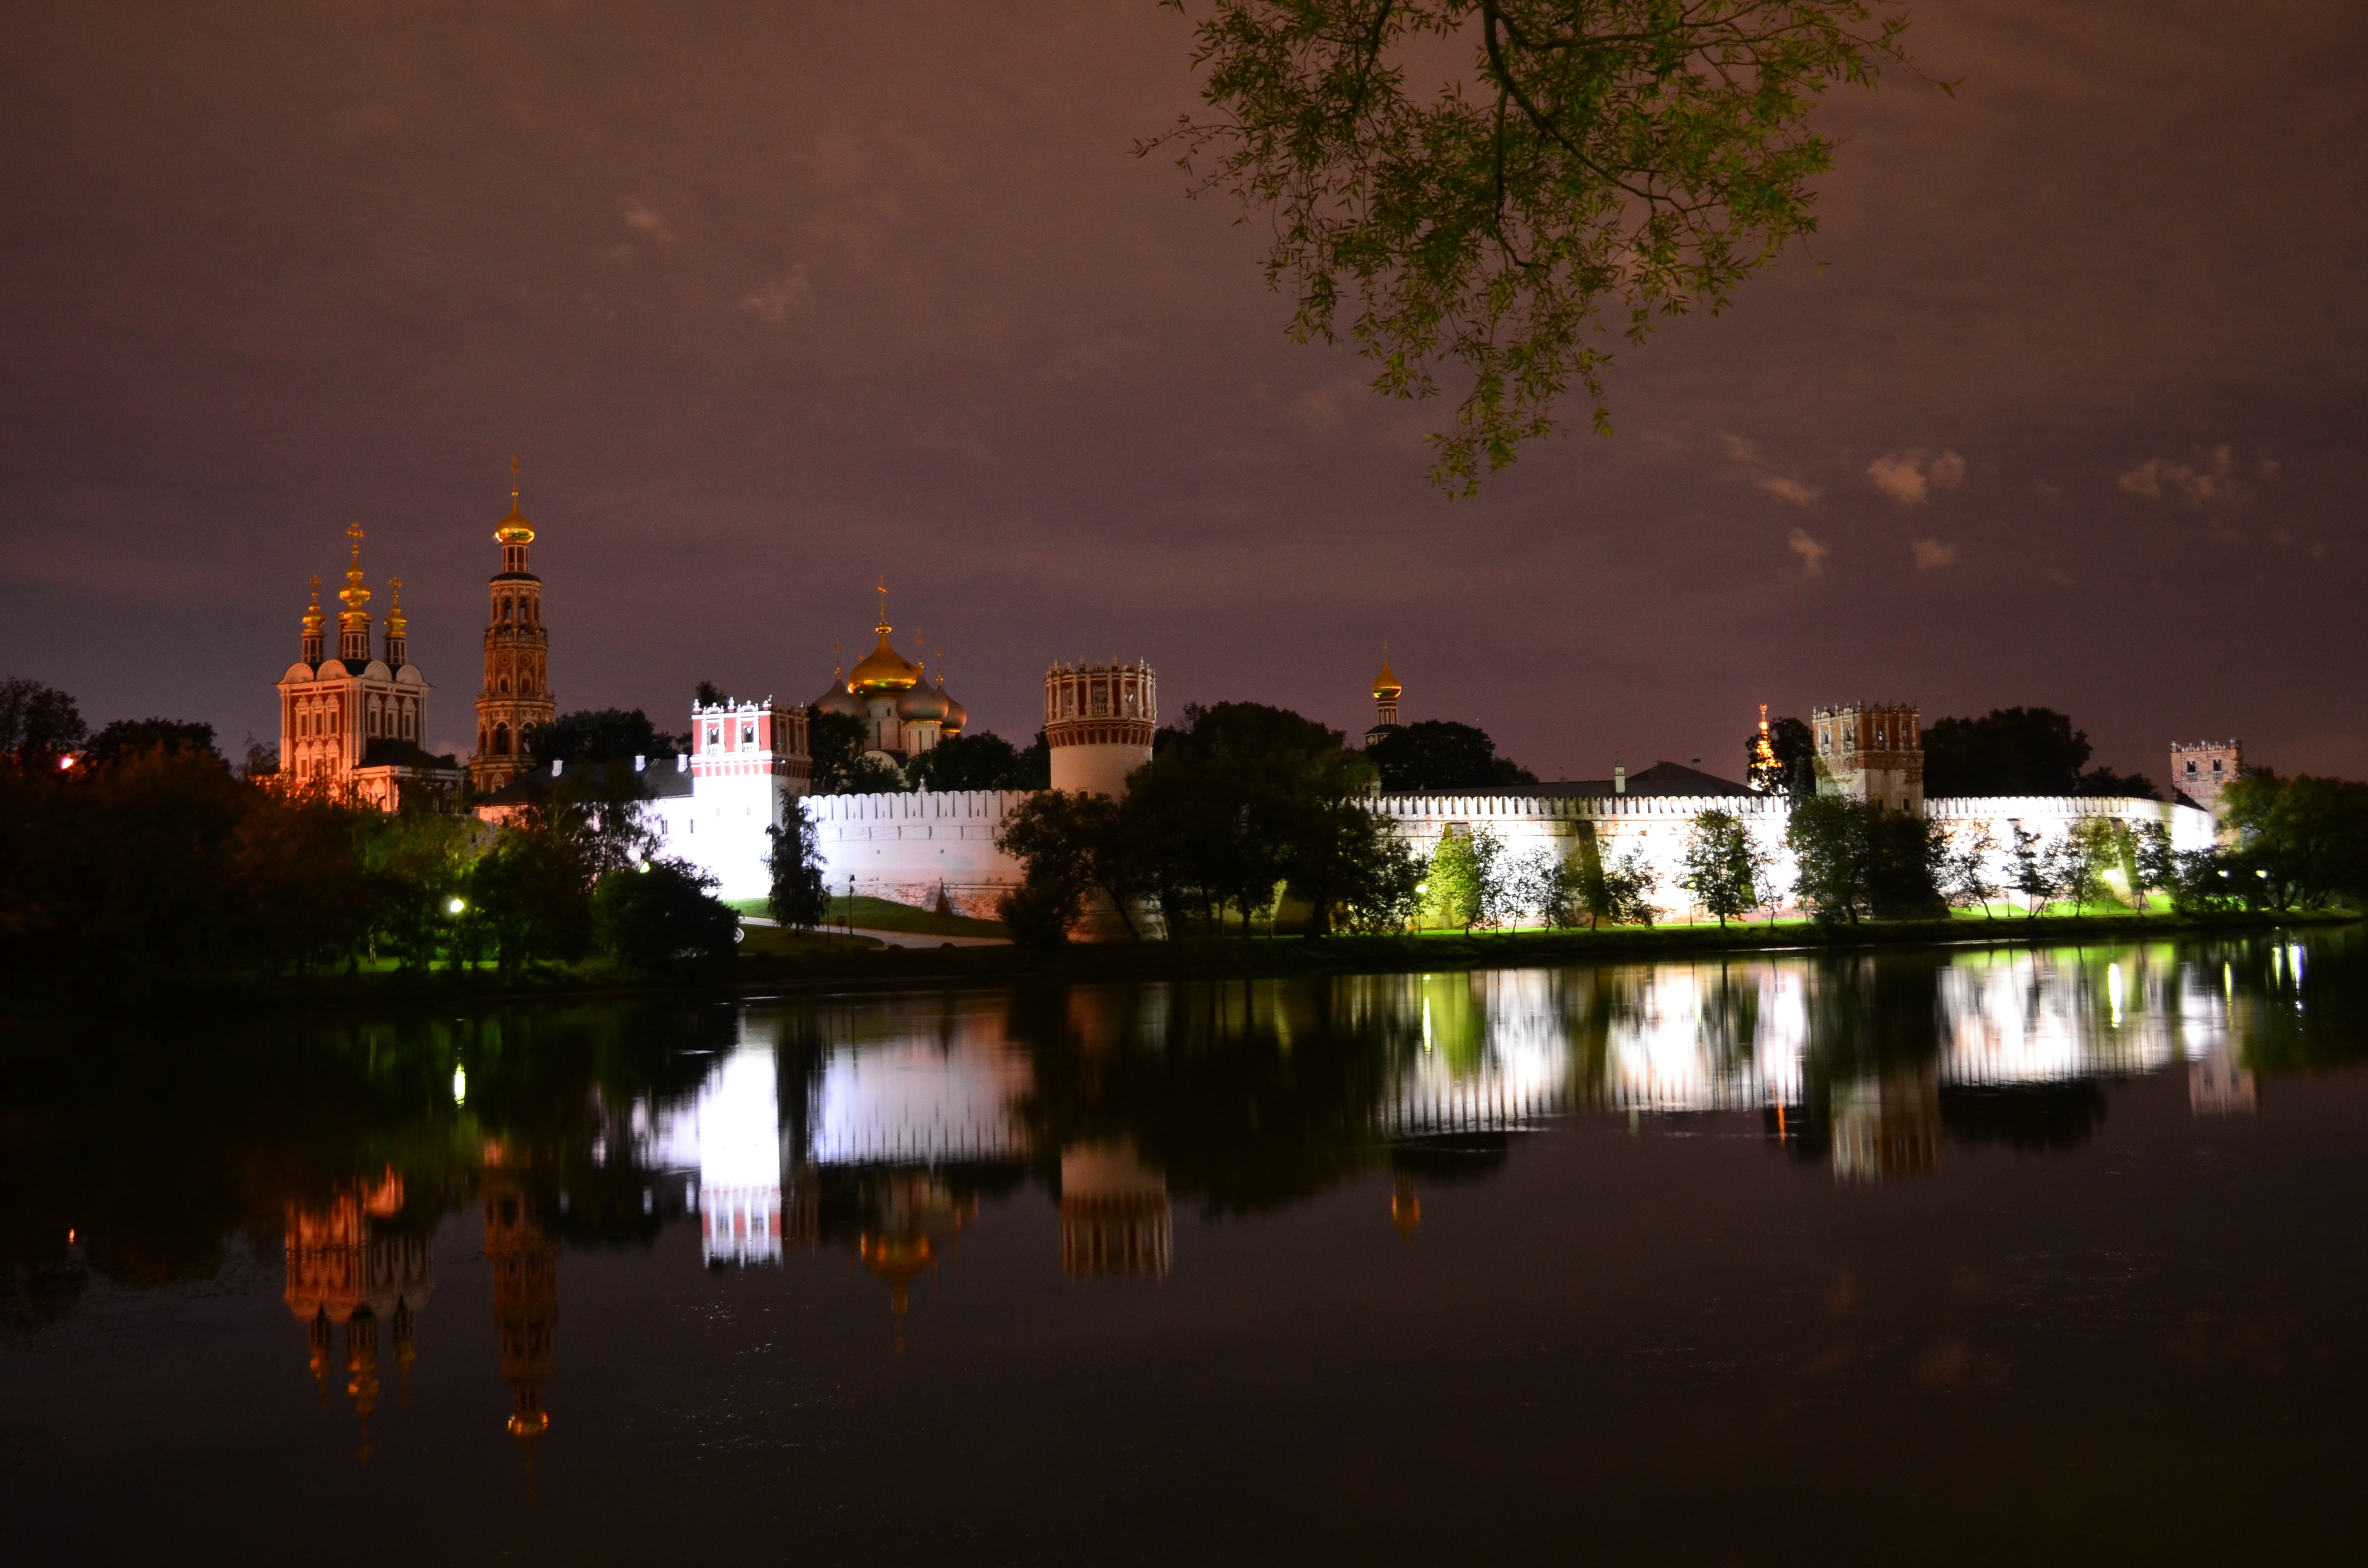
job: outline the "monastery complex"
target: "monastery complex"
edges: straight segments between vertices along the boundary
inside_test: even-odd
[[[899,767],[966,731],[964,706],[893,645],[883,585],[874,648],[808,704],[728,700],[691,705],[687,754],[631,759],[643,807],[667,854],[713,875],[723,900],[761,899],[769,888],[769,834],[799,812],[816,825],[829,891],[992,918],[999,897],[1021,881],[1021,867],[996,847],[996,832],[1025,791],[814,793],[809,724],[817,713],[847,714],[865,725],[869,756]],[[336,657],[328,657],[318,585],[303,619],[302,657],[280,676],[282,774],[303,784],[342,790],[384,809],[470,807],[492,821],[556,778],[564,765],[533,763],[528,735],[556,714],[540,578],[529,567],[535,534],[513,489],[513,507],[495,528],[500,570],[492,576],[473,754],[463,766],[424,750],[429,682],[409,660],[398,579],[391,584],[381,652],[374,653],[359,525],[353,527]],[[1656,872],[1662,915],[1689,915],[1678,865],[1695,818],[1712,809],[1736,815],[1782,865],[1790,801],[1667,762],[1603,780],[1513,786],[1459,795],[1372,795],[1370,808],[1422,856],[1447,833],[1491,832],[1515,855],[1545,846],[1566,858],[1590,840],[1606,860],[1635,853]],[[1928,815],[1955,829],[1986,828],[2003,862],[2016,825],[2052,840],[2086,818],[2163,825],[2181,851],[2212,844],[2218,791],[2242,764],[2236,742],[2174,745],[2170,757],[2175,801],[2076,797],[1925,799],[1918,709],[1915,704],[1853,702],[1813,710],[1819,789]],[[1145,662],[1053,663],[1043,674],[1042,715],[1054,790],[1123,794],[1129,773],[1150,760],[1158,720],[1156,675]],[[1377,718],[1363,738],[1368,746],[1396,731],[1404,687],[1385,658],[1372,689]]]

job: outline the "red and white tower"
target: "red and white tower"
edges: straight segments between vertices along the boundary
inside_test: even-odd
[[[519,507],[516,460],[513,463],[513,506],[494,535],[502,551],[502,570],[490,579],[491,613],[484,639],[484,680],[477,704],[479,731],[476,752],[468,765],[472,784],[481,794],[497,790],[528,766],[527,733],[535,726],[552,722],[556,704],[547,685],[548,634],[540,611],[541,580],[529,568],[529,549],[537,536]]]
[[[1123,665],[1116,660],[1098,667],[1082,663],[1052,665],[1045,677],[1044,729],[1050,754],[1052,788],[1059,790],[1123,796],[1129,773],[1151,760],[1156,726],[1156,676],[1145,662]]]

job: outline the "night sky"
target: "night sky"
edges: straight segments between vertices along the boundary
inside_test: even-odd
[[[1472,721],[1546,778],[1692,757],[1732,778],[1755,714],[1859,698],[1915,699],[1931,718],[2024,702],[2069,710],[2109,765],[2164,778],[2169,740],[2237,737],[2279,769],[2368,775],[2368,698],[2359,678],[2368,390],[2368,6],[2001,1],[1915,6],[1911,48],[1956,98],[1907,78],[1831,98],[1821,123],[1848,141],[1821,191],[1822,231],[1716,318],[1682,321],[1613,367],[1614,435],[1542,443],[1473,501],[1432,491],[1420,437],[1451,411],[1378,399],[1350,352],[1292,346],[1259,270],[1261,229],[1128,146],[1196,104],[1186,23],[1144,0],[862,5],[382,3],[208,6],[14,0],[0,22],[0,670],[66,687],[92,722],[152,714],[211,721],[230,752],[277,733],[272,683],[294,657],[309,575],[336,584],[357,518],[375,588],[399,574],[439,749],[469,750],[495,524],[520,458],[561,708],[636,706],[681,729],[694,681],[804,701],[868,647],[879,575],[905,653],[917,629],[980,726],[1027,740],[1049,660],[1147,656],[1170,720],[1185,702],[1254,698],[1361,731],[1383,639],[1407,690],[1405,717]]]

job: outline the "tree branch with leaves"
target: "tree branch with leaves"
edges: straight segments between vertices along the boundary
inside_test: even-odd
[[[1809,127],[1816,103],[1838,84],[1874,88],[1884,67],[1913,69],[1900,44],[1907,19],[1890,0],[1214,0],[1195,22],[1193,59],[1212,119],[1189,115],[1134,151],[1172,150],[1195,195],[1225,195],[1272,221],[1266,277],[1296,298],[1287,331],[1296,342],[1351,340],[1378,368],[1372,388],[1398,399],[1431,398],[1450,366],[1466,388],[1449,428],[1431,435],[1434,483],[1461,495],[1513,461],[1520,444],[1554,431],[1554,404],[1575,386],[1589,400],[1596,431],[1611,429],[1605,380],[1615,343],[1642,346],[1656,319],[1725,308],[1737,287],[1816,227],[1816,182],[1831,169],[1835,142]]]

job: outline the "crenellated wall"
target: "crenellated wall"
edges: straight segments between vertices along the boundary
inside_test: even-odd
[[[994,835],[1007,814],[1030,797],[1030,791],[918,791],[910,793],[809,796],[802,802],[817,830],[829,891],[834,897],[854,893],[919,906],[933,905],[941,887],[955,914],[994,919],[998,897],[1021,881],[1020,864],[994,846]]]
[[[1517,858],[1545,846],[1566,859],[1590,837],[1606,862],[1637,854],[1656,877],[1656,903],[1664,919],[1685,919],[1694,912],[1677,878],[1695,818],[1713,809],[1735,815],[1777,860],[1779,885],[1789,890],[1794,872],[1783,843],[1791,805],[1785,797],[1659,795],[1560,796],[1508,794],[1372,796],[1368,803],[1418,856],[1429,857],[1445,831],[1489,831]],[[1028,791],[918,792],[803,797],[802,806],[816,825],[830,893],[877,897],[916,906],[934,905],[941,890],[955,913],[993,919],[997,898],[1021,880],[1021,866],[995,846],[995,834],[1008,814],[1029,797]],[[2181,804],[2115,798],[1999,797],[1927,801],[1923,811],[1953,838],[1979,829],[1991,836],[1994,877],[2006,881],[2015,824],[2054,843],[2082,821],[2105,818],[2133,826],[2159,823],[2180,851],[2208,847],[2214,839],[2210,814]],[[723,798],[736,781],[700,782],[701,802],[668,803],[677,854],[690,846],[689,820],[700,819],[695,857],[723,878],[725,897],[762,896],[768,880],[761,860],[764,804],[774,798],[787,810],[794,800],[768,779],[761,796]],[[728,845],[733,866],[712,858]]]

